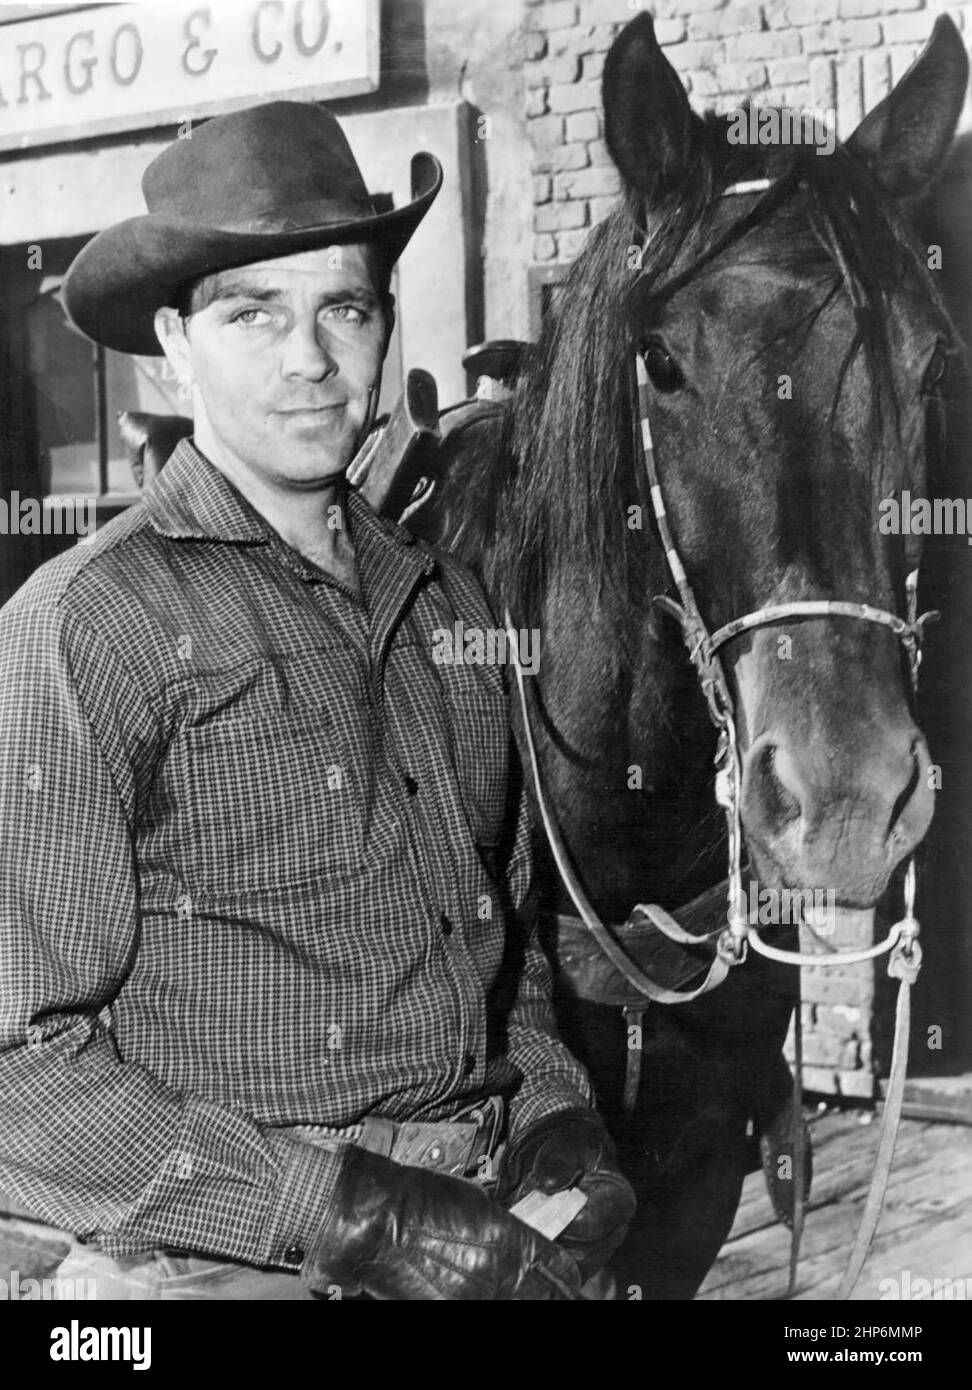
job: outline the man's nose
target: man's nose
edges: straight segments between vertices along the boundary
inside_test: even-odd
[[[283,374],[318,381],[325,379],[336,372],[338,368],[337,361],[328,348],[326,335],[316,321],[296,324],[287,339],[282,365]]]

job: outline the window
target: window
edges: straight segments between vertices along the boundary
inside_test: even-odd
[[[28,390],[28,416],[32,425],[41,490],[46,497],[98,497],[99,520],[136,500],[138,490],[116,419],[120,410],[135,410],[161,414],[186,414],[186,403],[178,399],[174,375],[165,357],[133,357],[93,344],[68,322],[61,300],[62,276],[84,240],[57,246],[53,267],[49,248],[45,247],[45,270],[32,297],[28,296],[24,305],[25,361]],[[28,264],[28,249],[24,247],[22,264]]]

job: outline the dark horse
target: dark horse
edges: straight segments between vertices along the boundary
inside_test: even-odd
[[[646,354],[657,459],[673,534],[710,630],[767,603],[820,598],[861,601],[903,614],[906,575],[918,565],[921,539],[880,533],[881,499],[926,490],[926,423],[953,340],[942,302],[899,204],[932,178],[950,142],[966,90],[968,61],[954,25],[941,18],[923,55],[847,143],[826,156],[811,145],[734,145],[727,118],[695,116],[644,15],[623,30],[608,57],[603,85],[607,143],[625,185],[617,206],[573,265],[552,316],[502,420],[464,436],[434,511],[416,526],[478,568],[500,614],[508,604],[516,627],[542,630],[542,660],[530,691],[542,770],[572,861],[602,918],[617,922],[647,898],[673,910],[725,875],[725,836],[711,796],[714,735],[676,624],[651,599],[674,590],[653,525],[633,410],[633,352]],[[724,652],[740,736],[743,828],[753,877],[765,888],[829,889],[845,908],[871,908],[929,827],[933,807],[927,744],[917,725],[901,651],[889,630],[835,616],[763,628],[735,639]],[[569,1041],[592,1068],[599,1100],[621,1142],[642,1203],[621,1275],[647,1298],[692,1296],[731,1226],[747,1161],[747,1125],[777,1083],[781,1048],[796,994],[796,971],[751,959],[714,992],[689,1005],[647,1011],[643,1080],[633,1123],[621,1119],[619,1074],[625,1039],[619,1011],[577,1001],[560,978],[560,1018]],[[769,178],[769,191],[722,197],[732,184]],[[547,907],[572,911],[551,874]]]

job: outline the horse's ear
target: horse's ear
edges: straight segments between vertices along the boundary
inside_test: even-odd
[[[606,142],[610,153],[626,184],[649,197],[677,184],[685,172],[692,146],[694,127],[700,123],[692,111],[680,79],[663,54],[656,39],[652,17],[645,12],[629,24],[616,39],[606,59],[603,78],[603,98]]]
[[[892,91],[864,119],[847,143],[847,148],[865,161],[888,192],[901,196],[917,193],[934,177],[948,149],[965,100],[969,76],[969,62],[962,40],[952,19],[941,15],[936,21],[929,42]]]

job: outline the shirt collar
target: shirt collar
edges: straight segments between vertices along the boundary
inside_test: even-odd
[[[146,491],[143,502],[154,530],[171,539],[205,539],[242,544],[258,544],[276,541],[284,545],[267,521],[195,445],[190,437],[180,440],[165,466]],[[436,566],[424,547],[417,546],[411,532],[387,518],[378,516],[354,488],[347,489],[348,520],[361,572],[381,570],[396,558],[430,574]],[[322,571],[305,561],[298,565],[308,579],[322,577]]]
[[[270,538],[271,527],[233,485],[195,446],[191,439],[183,438],[178,444],[160,473],[145,492],[144,502],[150,522],[156,531],[171,539],[207,539],[239,543],[266,543]]]

